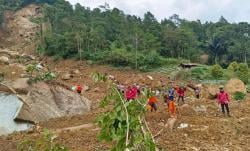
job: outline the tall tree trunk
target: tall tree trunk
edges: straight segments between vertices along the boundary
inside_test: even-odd
[[[135,42],[136,52],[136,69],[138,69],[138,59],[137,61],[138,55],[138,36],[136,32]]]
[[[245,48],[244,57],[244,61],[247,65],[247,50]]]
[[[215,54],[215,64],[218,64],[218,56],[219,55]]]

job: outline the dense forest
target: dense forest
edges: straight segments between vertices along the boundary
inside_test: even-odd
[[[58,58],[69,58],[74,57],[80,59],[86,59],[99,62],[122,66],[129,66],[135,68],[143,69],[156,67],[165,64],[167,59],[171,58],[188,60],[195,62],[206,61],[206,57],[201,56],[208,56],[206,63],[211,64],[217,63],[226,66],[233,61],[250,63],[248,59],[250,55],[250,36],[250,24],[246,22],[234,23],[230,23],[222,16],[218,18],[218,22],[212,22],[190,21],[181,18],[175,14],[159,22],[152,13],[146,12],[143,18],[133,15],[126,14],[117,8],[110,8],[108,4],[99,7],[92,10],[79,4],[73,6],[68,2],[64,0],[0,0],[0,14],[7,9],[15,10],[30,3],[42,3],[44,16],[36,21],[40,23],[46,24],[46,32],[38,33],[39,41],[38,49],[40,53]]]

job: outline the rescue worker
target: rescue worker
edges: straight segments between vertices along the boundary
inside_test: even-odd
[[[82,91],[82,87],[79,83],[76,87],[76,89],[77,93],[81,94]]]
[[[196,87],[195,90],[195,96],[198,100],[200,97],[200,93],[201,91],[199,87]]]
[[[170,88],[168,91],[168,98],[167,102],[168,106],[168,110],[170,114],[171,117],[175,117],[176,115],[176,109],[174,101],[175,90],[171,85]]]
[[[152,95],[151,94],[148,100],[148,106],[150,111],[151,109],[151,112],[156,111],[157,111],[157,106],[156,102],[157,104],[157,100],[156,96]]]
[[[136,91],[138,91],[136,87],[134,87],[128,86],[128,87],[125,92],[125,97],[127,101],[133,100],[136,99],[137,95],[138,92]]]
[[[178,98],[178,102],[177,100],[179,106],[180,104],[179,103],[180,99],[181,99],[184,105],[185,101],[184,100],[186,88],[185,89],[184,84],[179,84],[181,85],[177,88]]]
[[[230,101],[228,93],[224,91],[224,87],[222,86],[219,87],[220,92],[217,94],[217,100],[219,105],[220,103],[222,112],[225,116],[225,109],[226,107],[227,114],[230,118],[229,102]]]

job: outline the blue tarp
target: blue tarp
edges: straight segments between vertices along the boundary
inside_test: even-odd
[[[32,125],[28,123],[14,121],[14,120],[16,116],[19,112],[23,104],[15,95],[11,95],[2,93],[0,93],[0,135],[5,135],[10,134],[16,131],[23,131],[29,129]]]

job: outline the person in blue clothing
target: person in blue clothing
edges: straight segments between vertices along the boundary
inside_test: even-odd
[[[169,112],[171,117],[175,117],[176,115],[176,109],[174,101],[175,93],[175,87],[174,89],[173,85],[171,85],[167,92],[167,95],[165,97],[165,103],[167,103],[167,107],[168,107],[167,111]]]
[[[169,101],[173,101],[174,100],[175,90],[172,86],[171,86],[169,90],[168,91],[168,99]]]
[[[165,94],[164,98],[165,96],[164,102],[168,104],[169,101],[173,101],[174,100],[175,90],[172,85],[171,85]]]

